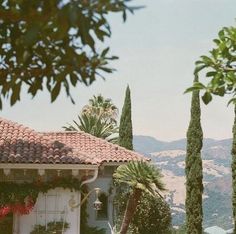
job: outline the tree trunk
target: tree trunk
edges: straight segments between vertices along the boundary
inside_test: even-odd
[[[139,189],[135,189],[131,195],[130,193],[129,199],[127,203],[127,204],[124,216],[122,223],[121,230],[120,229],[120,234],[126,234],[128,230],[129,225],[132,219],[139,201],[142,194],[142,191]]]
[[[235,106],[234,113],[234,117],[233,134],[232,151],[232,203],[233,211],[234,229],[234,233],[236,233],[236,104]]]

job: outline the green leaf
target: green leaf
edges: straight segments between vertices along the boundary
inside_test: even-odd
[[[198,82],[194,82],[193,86],[186,89],[184,93],[184,94],[198,90],[206,89],[206,85],[205,87],[202,83]]]
[[[193,86],[196,88],[201,89],[206,89],[206,86],[199,82],[194,82]]]
[[[198,88],[193,86],[194,87],[187,88],[184,93],[184,94],[189,93],[194,91],[199,90]]]
[[[215,71],[211,71],[206,73],[206,77],[212,77],[213,75],[213,77],[218,73]]]
[[[219,88],[218,87],[217,94],[218,95],[222,97],[225,95],[225,87],[224,86]]]
[[[219,31],[218,35],[221,40],[224,40],[225,39],[224,35],[225,37],[224,29],[223,29]]]
[[[11,106],[15,104],[19,99],[20,101],[20,94],[21,86],[21,82],[18,83],[13,86],[11,98],[10,102]]]
[[[202,60],[205,64],[206,65],[208,66],[212,64],[212,59],[209,57],[204,55],[202,56],[201,57]]]
[[[117,56],[113,56],[109,58],[111,59],[109,60],[116,60],[120,58]]]
[[[211,93],[207,92],[205,92],[205,93],[202,97],[203,102],[206,104],[206,105],[212,101],[212,97]]]
[[[218,45],[221,43],[219,39],[215,39],[212,41]]]
[[[3,105],[2,104],[2,100],[0,96],[0,110],[2,110]]]
[[[61,86],[61,82],[57,81],[57,82],[53,89],[52,88],[51,97],[51,102],[54,102],[59,94],[60,92]]]
[[[228,107],[231,103],[236,104],[236,98],[234,98],[230,99],[230,100],[227,104]]]
[[[201,65],[196,66],[194,71],[194,75],[196,75],[202,70],[207,67],[207,65],[202,63],[201,64]]]
[[[108,46],[106,49],[105,48],[101,54],[101,57],[105,57],[107,54],[110,48]]]
[[[126,11],[123,11],[123,21],[125,22],[127,18],[127,16]]]
[[[70,80],[73,86],[75,87],[78,81],[78,76],[76,74],[72,73],[70,75]]]
[[[32,24],[31,26],[26,33],[23,38],[24,38],[24,43],[29,46],[33,45],[38,38],[38,33],[40,29],[39,25],[37,24]]]
[[[108,73],[112,73],[113,71],[113,69],[105,67],[100,67],[98,68]]]

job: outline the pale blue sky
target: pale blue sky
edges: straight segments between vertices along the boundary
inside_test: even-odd
[[[77,105],[73,104],[62,95],[55,103],[51,104],[49,96],[44,92],[32,100],[27,94],[23,97],[21,102],[12,107],[5,105],[1,115],[6,118],[19,122],[40,131],[53,130],[61,130],[61,126],[74,119],[92,95],[101,93],[103,96],[111,98],[121,111],[126,85],[129,84],[132,92],[132,102],[133,124],[134,134],[150,135],[162,140],[173,140],[185,137],[189,119],[190,95],[183,95],[184,90],[191,84],[193,78],[192,73],[195,60],[212,47],[212,41],[221,27],[235,25],[236,11],[236,0],[135,0],[133,2],[147,7],[128,17],[128,21],[123,25],[121,17],[115,16],[110,17],[113,35],[111,39],[105,42],[112,47],[112,53],[119,56],[120,60],[112,64],[118,69],[114,74],[107,76],[107,81],[98,80],[90,87],[78,86],[73,92]],[[231,137],[231,128],[233,121],[233,108],[226,106],[228,99],[215,98],[214,102],[203,108],[202,118],[205,136],[220,139]]]

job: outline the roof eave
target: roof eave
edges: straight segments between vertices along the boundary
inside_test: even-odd
[[[48,170],[52,169],[61,170],[68,170],[72,169],[83,170],[81,169],[91,170],[98,169],[99,165],[91,164],[39,164],[31,163],[33,164],[25,163],[0,163],[0,169],[43,169]]]

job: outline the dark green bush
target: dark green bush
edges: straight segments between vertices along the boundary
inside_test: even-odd
[[[60,234],[62,233],[63,225],[63,221],[60,221],[56,222],[49,222],[47,225],[47,229],[45,225],[35,225],[34,229],[29,233],[32,234]],[[64,224],[64,230],[68,229],[69,227],[69,225],[66,221]]]
[[[168,205],[165,200],[160,197],[154,197],[146,193],[145,192],[142,196],[141,200],[138,205],[135,215],[131,222],[131,225],[129,229],[129,234],[167,234],[171,233],[171,211]],[[115,200],[115,205],[117,213],[116,222],[118,231],[121,224],[126,205],[127,199],[129,195],[128,192],[123,190],[118,193]]]

